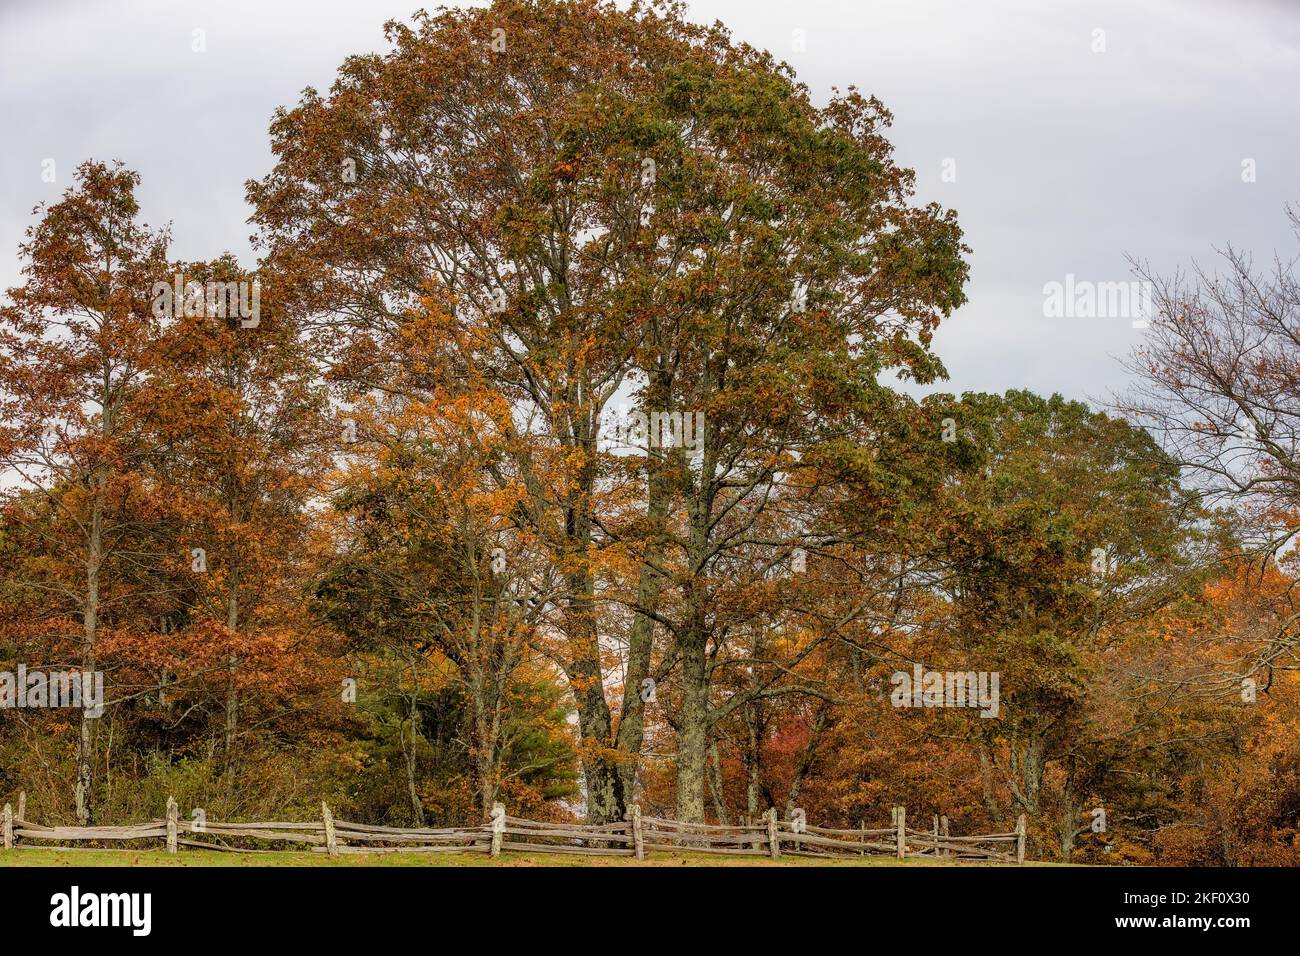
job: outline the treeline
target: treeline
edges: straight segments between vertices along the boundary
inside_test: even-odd
[[[323,797],[351,818],[394,823],[477,822],[497,799],[520,815],[619,820],[631,803],[687,821],[755,819],[770,806],[849,826],[885,818],[891,805],[948,816],[964,832],[998,830],[1025,812],[1038,856],[1187,863],[1294,863],[1300,764],[1295,728],[1293,579],[1286,555],[1298,485],[1283,370],[1237,361],[1240,374],[1272,376],[1272,401],[1247,429],[1233,412],[1231,467],[1208,442],[1191,384],[1237,383],[1202,347],[1241,314],[1168,284],[1140,395],[1114,415],[1025,392],[909,397],[886,382],[943,378],[931,333],[964,299],[967,251],[953,212],[911,202],[911,172],[893,165],[884,106],[851,90],[818,108],[787,67],[666,5],[504,0],[389,25],[390,53],[348,59],[327,97],[311,89],[271,122],[275,168],[247,186],[260,263],[173,261],[167,233],[140,222],[136,175],[119,164],[84,163],[61,200],[41,210],[21,249],[22,279],[0,310],[0,460],[7,470],[0,527],[0,671],[103,671],[108,696],[102,717],[53,707],[0,710],[0,791],[26,790],[33,819],[130,820],[157,814],[168,794],[216,819],[310,813]],[[1283,318],[1258,332],[1294,362],[1294,285],[1282,271],[1266,286]],[[966,674],[981,706],[951,706]]]

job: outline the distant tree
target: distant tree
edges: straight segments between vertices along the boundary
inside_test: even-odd
[[[157,452],[148,475],[175,517],[160,545],[159,570],[172,586],[158,610],[180,642],[194,641],[186,672],[223,691],[221,740],[228,785],[233,787],[240,725],[240,696],[261,684],[260,702],[296,699],[276,674],[287,642],[308,658],[320,649],[306,650],[308,619],[302,608],[301,582],[309,572],[305,560],[312,516],[309,507],[339,443],[324,387],[295,327],[280,313],[271,288],[264,298],[259,275],[243,270],[228,256],[209,263],[179,263],[175,267],[183,294],[157,303],[163,316],[140,397],[144,421]],[[217,647],[226,649],[220,676],[204,671]]]
[[[950,614],[949,658],[939,670],[999,672],[1002,711],[998,720],[972,718],[969,725],[984,743],[984,760],[1004,775],[1018,808],[1037,823],[1045,811],[1045,786],[1055,780],[1053,829],[1064,857],[1069,858],[1086,798],[1097,793],[1128,762],[1159,746],[1161,705],[1178,693],[1174,686],[1151,688],[1136,674],[1150,620],[1194,588],[1212,550],[1209,523],[1179,479],[1179,470],[1144,430],[1076,403],[1014,390],[1003,396],[932,397],[926,401],[970,431],[983,454],[983,464],[953,478],[937,502],[948,526],[944,536],[951,570],[939,590]]]
[[[1154,313],[1146,340],[1136,349],[1129,365],[1136,383],[1116,400],[1116,408],[1159,435],[1164,452],[1182,466],[1209,502],[1235,508],[1240,536],[1265,562],[1292,542],[1300,526],[1300,311],[1300,285],[1295,258],[1276,257],[1267,268],[1258,267],[1249,255],[1229,245],[1220,254],[1221,270],[1197,266],[1162,277],[1144,263],[1136,263],[1137,273],[1153,288]],[[1300,667],[1300,617],[1280,619],[1277,630],[1259,643],[1238,677],[1268,676],[1275,667]],[[1300,211],[1288,209],[1289,219],[1300,241]]]

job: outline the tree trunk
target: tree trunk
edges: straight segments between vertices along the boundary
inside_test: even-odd
[[[623,798],[630,802],[635,791],[637,761],[644,739],[644,717],[646,704],[641,695],[643,681],[648,677],[654,636],[654,620],[645,613],[638,613],[632,623],[629,638],[627,666],[616,748],[627,757],[619,768]],[[663,581],[658,569],[664,550],[661,537],[656,534],[648,547],[648,553],[641,566],[638,584],[638,606],[653,613],[658,607]],[[668,492],[663,479],[653,471],[649,479],[648,520],[656,528],[666,519]]]
[[[729,816],[727,810],[723,776],[721,770],[718,742],[715,738],[710,745],[708,767],[708,780],[718,824],[727,825]]]
[[[469,691],[471,700],[473,727],[473,755],[477,788],[479,792],[480,808],[485,818],[490,817],[493,806],[497,800],[497,787],[499,722],[497,718],[499,697],[495,691],[497,684],[492,682],[493,691],[489,692],[489,681],[493,681],[493,675],[487,675],[481,668],[475,667],[470,672]]]
[[[238,721],[239,698],[236,683],[238,656],[232,652],[227,661],[228,683],[225,706],[224,747],[225,772],[228,780],[228,789],[233,785],[234,765],[234,758]],[[232,634],[236,632],[239,624],[239,567],[232,562],[228,584],[226,626]]]
[[[592,687],[574,691],[579,703],[579,729],[583,743],[589,748],[599,748],[600,752],[586,752],[582,760],[587,802],[587,818],[589,823],[597,824],[619,822],[624,811],[623,779],[620,773],[620,768],[610,752],[611,718],[608,706],[604,699],[602,685],[598,682]]]
[[[665,550],[664,526],[667,521],[672,490],[672,481],[664,460],[646,450],[647,484],[646,517],[649,536],[638,573],[637,604],[643,611],[636,614],[631,625],[622,705],[617,736],[617,748],[625,758],[619,769],[624,800],[630,804],[634,799],[638,759],[644,738],[645,701],[641,697],[641,684],[649,675],[655,624],[649,614],[657,611],[664,582],[660,570]],[[647,397],[647,405],[668,408],[670,404],[668,389],[663,373],[654,375],[655,389]]]
[[[756,820],[763,805],[762,764],[763,705],[762,700],[754,698],[744,705],[744,718],[747,736],[744,757],[747,783],[746,792],[746,810],[748,822]],[[755,633],[750,652],[751,659],[762,658],[766,653],[766,632],[761,628]],[[759,688],[758,677],[751,662],[748,668],[747,687],[749,693],[756,694]]]
[[[982,799],[986,810],[991,820],[1000,819],[1004,814],[995,793],[994,782],[994,765],[988,741],[984,739],[979,746],[979,758],[981,777],[981,789]]]
[[[592,451],[595,447],[599,409],[585,408],[571,424],[573,445],[584,453],[585,459],[565,508],[566,561],[581,561],[581,566],[566,575],[565,633],[571,656],[565,668],[578,710],[578,724],[583,750],[582,760],[586,791],[588,823],[621,822],[626,808],[618,762],[614,753],[613,717],[604,693],[602,658],[595,612],[595,582],[586,558],[592,540],[593,522],[590,505],[596,488],[596,459]],[[584,381],[575,398],[591,393],[590,384]]]
[[[106,469],[102,465],[97,467],[91,517],[87,540],[86,589],[83,611],[83,630],[81,648],[81,673],[93,673],[96,668],[96,640],[98,621],[100,576],[103,559],[103,504],[107,481]],[[77,759],[77,777],[75,787],[76,815],[79,825],[86,826],[93,822],[94,719],[88,716],[84,707],[81,713]]]
[[[408,717],[399,728],[399,738],[404,759],[407,792],[416,826],[424,826],[425,822],[424,810],[419,796],[417,784],[417,755],[416,751],[417,735],[417,722],[419,718],[417,701],[418,689],[412,692],[408,699]]]
[[[613,751],[612,715],[605,697],[598,636],[588,592],[591,585],[590,577],[585,571],[570,577],[569,587],[571,596],[566,626],[570,646],[573,652],[566,671],[578,711],[578,726],[584,750],[582,761],[586,793],[588,823],[599,824],[621,821],[625,808],[622,781]]]
[[[1038,733],[1032,732],[1025,742],[1012,742],[1010,749],[1010,758],[1012,774],[1011,787],[1017,802],[1033,825],[1041,822],[1041,788],[1045,765],[1046,743]],[[1040,832],[1040,826],[1030,826],[1030,832]],[[1038,852],[1039,848],[1035,840],[1034,852]]]
[[[1017,800],[1032,820],[1039,815],[1041,786],[1044,769],[1044,742],[1036,733],[1023,743],[1013,743],[1010,752],[1011,768],[1014,775],[1013,788]]]
[[[677,819],[682,822],[704,823],[706,762],[710,733],[708,707],[709,691],[705,639],[698,629],[692,628],[682,654],[681,681],[682,704],[677,735]]]
[[[760,780],[761,766],[759,730],[760,718],[758,712],[760,706],[759,702],[752,702],[746,706],[747,744],[744,757],[747,781],[746,794],[746,815],[752,822],[760,812],[761,785]]]
[[[1070,864],[1076,837],[1079,831],[1079,820],[1083,812],[1083,807],[1077,803],[1067,794],[1064,801],[1065,805],[1061,814],[1059,830],[1059,842],[1062,862]]]

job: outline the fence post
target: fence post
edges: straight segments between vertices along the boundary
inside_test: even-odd
[[[178,806],[173,797],[169,796],[166,807],[166,846],[168,854],[176,854],[178,850]]]
[[[26,807],[26,795],[25,791],[20,791],[18,798],[18,802],[16,819],[22,821],[26,821],[26,817],[25,813]]]
[[[1026,827],[1026,818],[1023,813],[1018,816],[1016,827],[1016,860],[1018,864],[1023,864],[1025,859]]]
[[[3,808],[3,848],[6,850],[13,849],[13,815],[11,805],[6,803]]]
[[[776,860],[780,859],[780,849],[779,840],[777,811],[774,807],[769,809],[765,815],[767,819],[769,850],[771,859]]]
[[[946,844],[950,835],[948,819],[946,815],[941,815],[940,819],[941,823],[941,834]],[[952,851],[945,847],[941,855],[946,858],[952,855]]]
[[[866,856],[866,845],[867,837],[866,833],[865,820],[860,820],[859,824],[859,828],[862,832],[861,838],[862,848],[859,855]]]
[[[501,852],[506,821],[505,819],[506,813],[504,805],[499,802],[494,802],[491,817],[492,835],[490,853],[491,857],[498,857]]]
[[[643,836],[641,808],[639,804],[633,804],[631,810],[631,824],[635,856],[636,859],[641,860],[645,859],[645,852]]]
[[[898,806],[896,814],[896,846],[898,859],[904,859],[906,854],[906,811],[904,806]]]
[[[337,857],[339,853],[335,828],[332,813],[326,803],[322,802],[322,813],[327,853],[328,856]]]
[[[942,855],[941,851],[938,845],[940,834],[940,817],[936,813],[933,817],[933,831],[935,843],[933,850],[934,855],[938,857]]]

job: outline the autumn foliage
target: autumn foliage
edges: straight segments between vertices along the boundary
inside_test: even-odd
[[[754,821],[771,806],[831,826],[880,826],[897,804],[925,823],[942,813],[957,832],[1004,832],[1026,814],[1034,856],[1092,862],[1294,864],[1300,787],[1292,556],[1277,544],[1295,531],[1296,497],[1209,494],[1157,426],[1032,392],[907,395],[898,379],[930,385],[946,375],[932,333],[964,302],[968,252],[954,211],[912,201],[912,172],[893,163],[885,106],[851,88],[819,106],[786,65],[665,3],[500,0],[388,24],[389,50],[347,59],[328,93],[309,88],[270,122],[274,167],[246,185],[260,260],[174,261],[168,232],[142,224],[131,170],[88,160],[60,200],[37,211],[0,318],[0,669],[103,671],[109,698],[102,718],[62,709],[0,710],[0,791],[26,790],[35,819],[125,820],[158,813],[169,794],[220,819],[314,811],[321,800],[371,823],[478,822],[499,799],[523,815],[619,820],[631,805],[690,821]],[[991,709],[899,696],[899,680],[927,671],[997,678]],[[1289,478],[1287,454],[1257,438],[1266,473]],[[1272,363],[1257,374],[1294,391],[1295,381]]]

